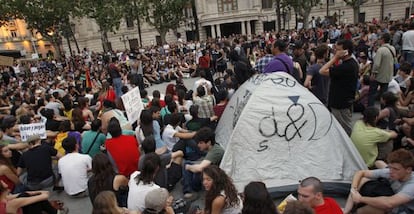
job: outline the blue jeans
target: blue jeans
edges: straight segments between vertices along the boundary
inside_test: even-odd
[[[375,80],[370,82],[370,86],[368,96],[368,106],[373,106],[375,103],[376,98],[380,98],[384,92],[386,92],[388,89],[388,83],[381,83]],[[377,89],[379,85],[380,87],[380,89],[378,95],[377,93]]]
[[[115,95],[116,93],[117,98],[119,98],[123,95],[122,90],[122,82],[121,78],[115,78],[111,81],[113,81],[113,85],[115,90]]]
[[[194,173],[190,171],[185,169],[185,167],[183,167],[183,192],[184,194],[188,193],[197,192],[201,190],[202,188],[202,173]],[[185,161],[185,165],[186,164],[192,165],[194,163],[187,161]]]
[[[403,56],[405,61],[411,64],[412,67],[414,67],[414,51],[403,51]]]

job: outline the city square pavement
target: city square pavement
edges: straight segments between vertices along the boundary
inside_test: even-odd
[[[51,199],[54,200],[58,199],[64,202],[65,206],[69,208],[69,213],[78,214],[91,213],[92,209],[92,205],[90,201],[89,197],[81,198],[72,198],[67,195],[64,191],[60,192],[55,191],[51,193]],[[159,90],[163,94],[165,93],[165,89],[167,85],[171,83],[176,83],[172,81],[173,82],[154,85],[146,89],[151,96],[154,90]],[[171,194],[177,199],[183,197],[182,192],[182,187],[179,182]],[[200,207],[204,207],[204,191],[197,194],[199,196],[197,200],[192,203]],[[184,84],[188,89],[192,89],[194,82],[199,78],[190,78],[188,79],[184,79]],[[345,198],[335,198],[342,207],[345,205]],[[353,117],[354,122],[360,118],[362,114],[356,113]],[[276,199],[276,203],[280,202],[280,199]],[[243,190],[238,190],[241,191]]]

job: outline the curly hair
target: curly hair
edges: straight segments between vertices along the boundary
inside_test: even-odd
[[[118,209],[115,194],[111,191],[103,191],[97,195],[94,201],[92,214],[121,214],[120,210]]]
[[[220,196],[222,191],[224,191],[225,195],[226,206],[235,207],[240,205],[240,202],[237,191],[233,183],[231,178],[221,169],[215,165],[210,165],[203,170],[203,175],[207,175],[213,180],[213,184],[210,190],[206,191],[205,202],[205,208],[206,212],[211,212],[213,200],[217,197]]]
[[[272,214],[276,213],[276,208],[274,203],[270,195],[267,190],[266,185],[262,182],[250,182],[249,184],[245,186],[244,191],[244,201],[243,205],[242,214]]]
[[[97,195],[101,191],[106,189],[106,180],[111,177],[114,177],[116,174],[114,169],[109,159],[106,154],[100,153],[99,153],[94,156],[92,163],[93,181],[95,184],[95,188],[93,189],[88,189],[95,195]]]
[[[8,167],[14,172],[16,173],[16,170],[12,163],[10,159],[4,156],[2,151],[3,149],[3,148],[7,147],[7,145],[1,144],[0,145],[0,165],[4,165]]]

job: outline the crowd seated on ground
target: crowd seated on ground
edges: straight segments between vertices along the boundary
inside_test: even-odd
[[[286,72],[295,77],[298,83],[303,84],[330,110],[350,137],[367,166],[374,171],[362,171],[355,174],[350,198],[344,211],[349,213],[357,208],[357,213],[375,210],[377,214],[391,209],[413,213],[412,163],[414,114],[412,109],[414,52],[411,42],[414,38],[414,23],[392,21],[351,25],[330,25],[322,24],[310,29],[265,32],[259,35],[236,35],[199,42],[188,42],[149,47],[106,54],[93,53],[86,48],[80,54],[60,60],[43,60],[35,64],[20,64],[20,73],[14,72],[13,67],[1,67],[0,90],[1,149],[0,162],[1,197],[0,210],[15,213],[35,213],[35,208],[27,208],[29,204],[50,204],[46,190],[63,190],[71,197],[90,197],[95,214],[106,208],[120,214],[126,209],[138,213],[172,213],[190,209],[188,204],[205,191],[204,213],[254,213],[259,209],[266,213],[277,213],[263,184],[254,181],[245,187],[244,197],[240,197],[231,180],[219,167],[225,151],[215,139],[214,130],[234,92],[249,78],[257,73]],[[334,199],[323,196],[322,178],[309,177],[303,180],[298,187],[299,202],[288,203],[284,212],[291,213],[343,213]],[[383,178],[403,186],[398,190],[391,184],[392,194],[385,197],[362,195],[363,178]],[[129,121],[121,96],[135,87],[139,88],[144,109],[137,121]],[[22,142],[18,125],[45,122],[46,138],[34,135]],[[173,191],[181,180],[184,200],[170,198],[168,191]],[[169,82],[163,96],[159,90],[153,90],[151,99],[146,88],[164,82]],[[363,113],[363,118],[352,127],[352,107]],[[193,86],[185,85],[183,79],[200,76]],[[79,172],[74,175],[66,174],[73,166]],[[30,72],[30,67],[38,66],[38,72]],[[252,185],[258,192],[252,194]],[[93,176],[85,177],[90,170]],[[264,206],[255,207],[260,201]],[[75,185],[71,179],[81,182]]]

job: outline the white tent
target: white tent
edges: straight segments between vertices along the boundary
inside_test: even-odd
[[[284,192],[295,191],[300,180],[312,175],[319,178],[324,182],[326,188],[331,184],[331,191],[341,193],[340,186],[349,186],[355,171],[366,168],[363,160],[350,139],[337,121],[323,104],[308,90],[302,86],[291,76],[283,72],[256,75],[241,86],[232,97],[221,118],[216,130],[216,141],[224,147],[226,151],[220,166],[233,180],[239,191],[243,191],[244,186],[251,181],[264,181],[268,188],[275,192]]]

